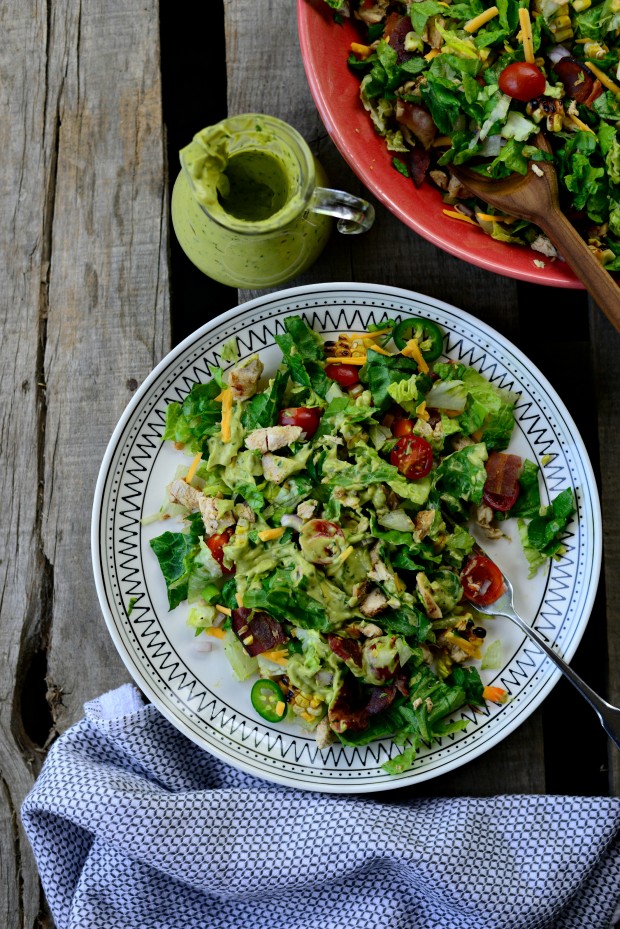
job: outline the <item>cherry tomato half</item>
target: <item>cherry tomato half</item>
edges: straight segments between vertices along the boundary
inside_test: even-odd
[[[232,528],[228,528],[221,533],[213,535],[206,540],[206,544],[215,560],[222,569],[223,574],[235,574],[235,567],[229,568],[225,566],[223,562],[224,556],[223,548],[229,541],[233,533]]]
[[[486,606],[495,602],[506,590],[502,574],[498,567],[486,556],[479,554],[474,554],[468,560],[460,576],[461,583],[465,597],[475,605]]]
[[[312,408],[299,407],[295,408],[288,408],[280,411],[278,415],[278,424],[282,426],[299,426],[303,431],[302,436],[305,440],[309,440],[316,432],[320,423],[321,411],[319,408]]]
[[[400,418],[395,418],[391,426],[391,430],[393,435],[398,438],[408,435],[413,432],[414,426],[414,420],[402,417]]]
[[[392,450],[390,456],[390,462],[406,477],[411,480],[423,478],[431,472],[433,461],[433,453],[430,444],[420,436],[409,434],[400,438]]]
[[[326,366],[325,371],[326,376],[335,381],[342,387],[350,387],[359,382],[359,373],[358,368],[354,365],[333,363]]]
[[[299,534],[299,543],[304,556],[309,563],[324,565],[333,563],[345,549],[346,543],[343,531],[339,525],[331,521],[317,518],[312,519],[305,523]]]
[[[513,62],[502,71],[499,77],[499,87],[502,92],[515,99],[526,102],[544,94],[546,83],[546,78],[540,69],[535,64],[527,62]]]
[[[519,479],[523,464],[520,456],[498,452],[492,452],[485,465],[487,476],[484,488],[483,499],[486,504],[496,511],[505,512],[511,509],[518,498],[520,490]]]

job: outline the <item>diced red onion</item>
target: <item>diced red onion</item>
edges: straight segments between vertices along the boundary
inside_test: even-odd
[[[554,64],[560,60],[565,57],[570,57],[571,53],[564,46],[560,45],[555,45],[547,54],[548,59]]]

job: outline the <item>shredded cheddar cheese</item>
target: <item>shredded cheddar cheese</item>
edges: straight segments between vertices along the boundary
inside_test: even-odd
[[[221,429],[222,441],[226,443],[230,442],[231,438],[231,425],[233,400],[231,388],[226,388],[220,393],[216,399],[222,403],[222,418]]]
[[[519,19],[521,27],[521,31],[520,36],[523,46],[525,61],[529,63],[534,63],[535,59],[533,44],[532,29],[529,11],[521,6],[519,9]]]
[[[427,54],[423,56],[425,60],[429,61],[433,60],[436,56],[440,54],[440,53],[439,49],[434,49],[433,47]]]
[[[477,219],[483,222],[501,222],[506,224],[510,224],[516,222],[516,218],[511,216],[503,215],[486,214],[481,212],[476,212]]]
[[[569,114],[564,121],[570,128],[571,124],[581,131],[585,131],[594,134],[594,131],[586,124],[576,116]]]
[[[367,344],[367,349],[371,349],[376,352],[380,354],[386,355],[390,355],[391,353],[373,342],[369,341]]]
[[[353,355],[327,358],[326,361],[329,364],[340,364],[338,363],[364,365],[366,362],[366,354],[362,355]]]
[[[425,360],[419,347],[418,341],[415,339],[410,339],[404,349],[402,349],[401,354],[407,357],[413,358],[416,362],[421,372],[425,374],[429,372],[429,367]]]
[[[391,333],[392,329],[390,328],[385,328],[383,329],[365,333],[358,337],[363,340],[372,340],[384,335]]]
[[[342,551],[337,560],[337,563],[340,564],[344,563],[347,559],[353,552],[353,546],[349,546]]]
[[[218,627],[211,627],[204,629],[205,633],[215,638],[224,639],[226,634],[224,630]]]
[[[364,45],[356,42],[352,42],[350,46],[351,51],[359,58],[363,60],[369,57],[373,50],[370,46]]]
[[[401,592],[405,590],[406,586],[399,576],[395,572],[394,577],[394,581],[397,592]]]
[[[270,649],[262,653],[262,657],[281,666],[286,667],[287,663],[288,655],[287,649]]]
[[[285,527],[278,527],[276,528],[271,528],[258,532],[258,538],[264,542],[280,538],[285,532]]]
[[[483,699],[496,703],[505,703],[507,699],[507,691],[500,687],[488,685],[483,688]]]
[[[201,461],[201,453],[198,453],[194,458],[188,470],[188,472],[185,478],[185,483],[190,484],[196,472]]]
[[[424,400],[416,407],[415,411],[418,417],[428,423],[430,416],[426,408],[426,401]]]
[[[472,34],[500,13],[497,6],[491,6],[482,13],[466,22],[463,27],[465,31]]]
[[[604,72],[589,60],[588,59],[585,63],[592,72],[606,88],[612,92],[615,96],[620,97],[620,87]]]
[[[471,224],[475,226],[479,226],[477,222],[468,216],[458,211],[454,211],[445,209],[442,212],[448,217],[463,221]]]

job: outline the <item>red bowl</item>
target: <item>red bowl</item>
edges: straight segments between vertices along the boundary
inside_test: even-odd
[[[298,27],[302,58],[313,99],[329,135],[353,171],[374,195],[405,224],[438,247],[463,260],[491,272],[543,285],[579,289],[583,289],[583,285],[564,262],[551,260],[525,247],[500,243],[468,223],[445,216],[441,193],[428,182],[417,190],[410,179],[404,177],[392,167],[392,153],[388,152],[383,139],[375,133],[371,120],[359,101],[359,80],[347,65],[351,42],[360,40],[353,21],[345,19],[341,25],[334,22],[333,13],[323,0],[297,0]],[[544,268],[537,267],[535,260],[544,262]]]

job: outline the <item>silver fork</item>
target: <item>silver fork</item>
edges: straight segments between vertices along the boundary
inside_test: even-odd
[[[616,747],[620,749],[620,708],[611,705],[591,689],[552,648],[537,631],[527,624],[523,618],[516,612],[513,600],[513,589],[511,581],[502,573],[506,590],[496,601],[486,606],[473,605],[477,611],[484,614],[504,616],[516,624],[526,636],[533,640],[562,672],[596,712],[603,728]],[[484,556],[489,557],[478,544],[476,546]]]

